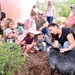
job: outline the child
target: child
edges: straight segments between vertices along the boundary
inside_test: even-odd
[[[9,18],[7,18],[4,23],[3,37],[5,38],[6,34],[5,32],[7,28],[8,30],[8,28],[12,30],[14,25],[14,23],[13,19]]]
[[[24,31],[23,24],[19,22],[16,24],[18,25],[18,29],[21,35],[22,34],[23,34]]]
[[[30,17],[29,22],[27,27],[29,28],[27,29],[36,29],[35,16],[36,18],[36,12],[32,10],[30,14]]]
[[[19,44],[20,43],[17,36],[14,34],[13,33],[11,29],[9,28],[8,28],[4,31],[5,35],[5,36],[4,40],[7,42],[10,42],[11,43],[15,41],[16,44]]]
[[[26,37],[25,36],[21,43],[22,47],[23,45],[24,50],[23,55],[26,56],[30,56],[26,53],[35,46],[36,46],[36,36],[34,36],[41,33],[42,32],[32,29],[30,29],[27,34]],[[34,51],[32,50],[31,50],[32,52]]]

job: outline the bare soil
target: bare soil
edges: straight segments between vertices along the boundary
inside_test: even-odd
[[[47,56],[45,52],[41,51],[42,52],[35,52],[35,53],[30,55],[30,57],[27,61],[29,62],[27,62],[27,66],[29,69],[29,74],[26,75],[50,75],[50,68],[48,62]]]
[[[24,68],[21,68],[20,72],[19,72],[14,75],[51,75],[50,66],[49,66],[47,54],[43,51],[36,51],[36,52],[32,54],[28,54],[31,56],[29,57],[28,57],[26,61],[24,66],[22,67]],[[57,75],[57,71],[56,70],[55,75]]]
[[[21,69],[17,71],[14,75],[51,75],[51,73],[50,66],[49,66],[47,54],[43,51],[35,51],[32,55],[31,53],[29,54],[30,58],[29,56],[25,62],[25,65],[21,66]],[[43,35],[41,35],[37,38],[39,38],[40,41],[43,37]],[[55,75],[58,75],[56,70]]]

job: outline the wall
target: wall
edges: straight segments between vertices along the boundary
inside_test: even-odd
[[[6,13],[6,17],[12,18],[14,20],[15,24],[18,22],[24,22],[27,17],[28,19],[30,15],[30,11],[32,7],[36,2],[35,0],[0,0],[1,6],[2,11]]]

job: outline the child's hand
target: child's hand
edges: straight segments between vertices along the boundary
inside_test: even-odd
[[[36,43],[34,41],[34,46],[36,46]]]
[[[32,44],[34,46],[37,44],[33,41]]]
[[[17,38],[15,41],[16,44],[20,45],[21,43]]]

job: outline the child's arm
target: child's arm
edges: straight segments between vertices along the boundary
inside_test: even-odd
[[[36,46],[37,44],[36,36],[35,36],[32,43],[33,46]]]
[[[29,19],[28,29],[31,27],[32,23],[31,19],[30,21]]]
[[[21,41],[21,45],[25,45],[26,43],[26,41]]]
[[[15,34],[13,34],[13,37],[16,41],[16,38],[19,42],[19,39],[17,35]]]
[[[20,41],[17,35],[13,34],[13,39],[14,37],[15,41],[16,44],[20,44]]]

